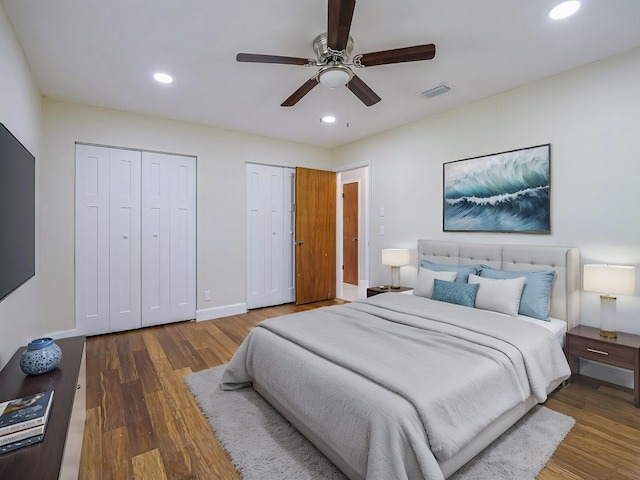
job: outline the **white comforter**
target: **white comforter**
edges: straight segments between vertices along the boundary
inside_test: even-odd
[[[360,302],[284,316],[264,321],[250,333],[230,362],[223,378],[223,389],[243,388],[255,381],[268,391],[275,403],[307,428],[312,437],[340,458],[341,467],[350,478],[384,479],[420,478],[435,479],[443,478],[437,462],[450,458],[499,416],[532,395],[540,402],[545,401],[548,388],[569,376],[570,371],[561,348],[553,335],[544,329],[497,314],[408,295],[384,294]]]

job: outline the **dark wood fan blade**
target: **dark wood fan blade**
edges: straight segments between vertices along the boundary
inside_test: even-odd
[[[235,59],[239,62],[259,63],[280,64],[300,65],[302,66],[306,65],[313,61],[304,58],[300,58],[283,56],[265,55],[260,54],[238,53]]]
[[[298,102],[318,84],[318,83],[315,77],[313,77],[306,82],[281,104],[281,106],[286,107],[294,106]]]
[[[434,58],[436,52],[436,48],[434,44],[422,45],[402,48],[363,54],[360,59],[360,64],[365,67],[387,64],[429,60]]]
[[[350,91],[354,93],[366,106],[371,106],[379,102],[381,99],[376,93],[361,80],[358,76],[354,75],[351,80],[347,85]]]
[[[345,49],[349,38],[349,34],[355,6],[356,0],[328,0],[328,7],[327,45],[335,51],[340,51]]]

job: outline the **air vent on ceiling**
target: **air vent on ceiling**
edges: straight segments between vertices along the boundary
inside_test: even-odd
[[[426,98],[432,98],[443,94],[449,92],[452,88],[451,86],[445,83],[442,83],[432,88],[419,92],[420,95]]]

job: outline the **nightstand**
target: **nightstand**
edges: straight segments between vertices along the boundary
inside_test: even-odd
[[[406,287],[392,288],[388,286],[377,286],[375,287],[371,287],[367,288],[367,298],[383,293],[386,293],[390,292],[394,293],[398,293],[410,290],[412,290],[412,287]]]
[[[640,409],[640,336],[626,333],[618,332],[618,337],[614,339],[607,339],[599,335],[599,329],[580,325],[569,331],[566,337],[566,354],[572,373],[579,373],[579,357],[602,363],[632,370],[634,374],[634,405]]]

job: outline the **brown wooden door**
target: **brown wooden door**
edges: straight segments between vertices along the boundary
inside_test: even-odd
[[[358,285],[358,205],[358,182],[345,183],[342,188],[343,206],[343,282],[351,284]]]
[[[335,298],[336,290],[336,175],[332,172],[296,167],[296,191],[295,195],[296,207],[296,305]]]

